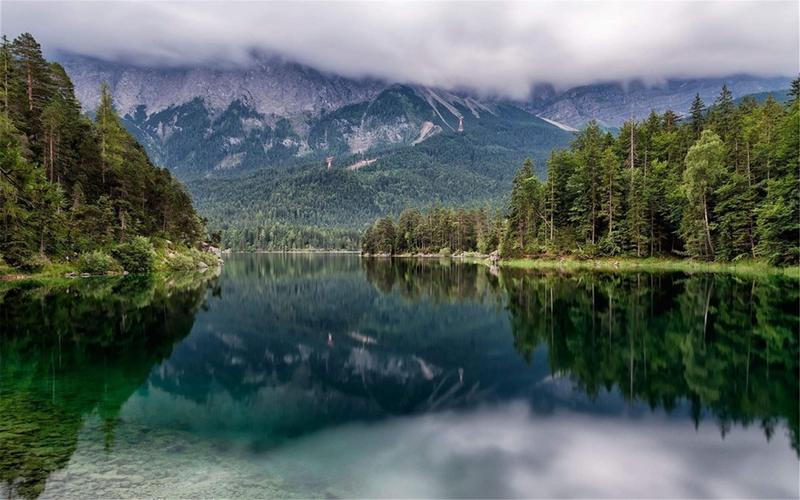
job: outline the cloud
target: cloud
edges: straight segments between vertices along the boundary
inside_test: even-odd
[[[50,51],[63,51],[146,66],[247,65],[260,53],[276,54],[313,67],[351,77],[369,77],[452,88],[460,87],[513,97],[525,97],[535,82],[569,86],[597,81],[641,79],[652,82],[671,77],[709,77],[746,73],[769,76],[798,74],[800,57],[798,1],[544,1],[513,3],[418,2],[414,3],[274,2],[22,2],[3,0],[0,27],[11,36],[28,30]]]
[[[600,415],[561,409],[551,414],[536,414],[524,400],[397,418],[387,418],[365,423],[352,422],[337,426],[331,423],[319,431],[290,439],[260,454],[247,445],[267,441],[278,419],[295,419],[284,399],[296,393],[281,391],[262,401],[268,389],[248,401],[225,397],[211,405],[173,396],[153,386],[146,392],[135,393],[122,409],[122,418],[152,429],[169,428],[172,422],[192,422],[192,436],[212,435],[250,450],[246,453],[227,453],[221,461],[219,452],[197,440],[190,444],[191,466],[214,478],[215,496],[228,496],[236,488],[239,497],[263,496],[270,486],[275,497],[323,497],[326,490],[340,497],[368,498],[796,498],[798,494],[798,463],[787,432],[775,433],[769,441],[759,425],[732,425],[723,437],[715,422],[704,422],[696,429],[690,418],[671,417],[660,411],[634,416],[625,413]],[[149,446],[138,439],[123,456],[135,470],[153,468],[173,471],[181,464],[164,452],[163,445]],[[79,453],[70,461],[67,476],[75,479],[80,471],[96,472],[97,480],[77,484],[107,492],[107,496],[126,496],[131,484],[101,479],[107,462],[89,468],[79,462],[86,454]],[[147,475],[147,488],[160,488],[152,496],[186,495],[193,484],[176,484],[174,480],[188,476],[175,472],[163,481],[160,474]],[[75,490],[64,496],[92,496],[90,491]],[[274,476],[283,479],[279,484],[268,484]],[[242,416],[252,419],[248,422],[236,421]]]

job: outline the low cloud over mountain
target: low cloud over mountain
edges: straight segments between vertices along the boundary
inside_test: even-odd
[[[11,36],[29,30],[48,48],[131,64],[172,67],[202,65],[216,67],[249,65],[257,54],[272,54],[348,77],[368,77],[447,88],[466,88],[513,98],[525,98],[534,83],[548,82],[564,87],[600,81],[640,79],[654,83],[670,77],[712,77],[744,72],[763,76],[796,74],[798,70],[798,5],[796,1],[745,2],[593,2],[465,3],[363,3],[201,2],[188,5],[184,2],[104,2],[102,19],[98,19],[93,2],[26,2],[6,1],[2,3],[2,31]]]

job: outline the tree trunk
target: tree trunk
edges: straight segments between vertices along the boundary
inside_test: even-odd
[[[710,255],[713,260],[714,257],[714,249],[711,237],[709,219],[708,215],[708,211],[706,195],[704,191],[702,200],[704,213],[704,222],[706,235],[707,239],[707,243],[710,251]]]
[[[592,183],[591,204],[592,204],[591,211],[591,241],[593,245],[595,244],[596,218],[596,200],[595,185],[596,183],[594,179],[592,179]]]
[[[554,188],[554,184],[555,183],[551,182],[551,198],[550,231],[550,235],[551,245],[554,240],[554,215],[555,209]]]
[[[33,112],[33,105],[32,82],[32,70],[30,62],[27,65],[27,94],[29,105],[29,111]]]
[[[50,134],[49,141],[49,152],[50,174],[50,182],[52,183],[54,180],[54,139],[52,134]]]

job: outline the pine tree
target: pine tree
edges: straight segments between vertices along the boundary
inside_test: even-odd
[[[698,140],[705,125],[705,106],[699,94],[697,92],[690,108],[690,119],[692,135],[693,140]]]
[[[776,131],[777,135],[775,160],[768,179],[764,183],[764,197],[756,209],[756,229],[758,241],[756,248],[756,255],[776,264],[798,264],[800,260],[800,188],[800,169],[798,161],[800,157],[800,94],[798,90],[800,79],[793,81],[792,100],[788,103],[786,112]]]
[[[800,77],[793,79],[791,85],[789,95],[791,101],[795,101],[800,99]]]
[[[10,43],[4,34],[2,37],[2,45],[0,45],[0,72],[2,72],[2,76],[0,80],[0,103],[2,106],[2,112],[5,118],[10,122],[13,120],[18,120],[19,117],[12,108],[13,100],[19,93],[19,78],[15,71],[15,62]]]
[[[622,248],[619,227],[621,223],[621,206],[623,186],[620,161],[611,146],[606,148],[601,159],[602,178],[601,195],[601,209],[607,228],[607,233],[601,243],[602,250],[607,254],[615,255],[621,252]]]
[[[536,181],[533,172],[533,163],[531,159],[526,159],[515,175],[512,184],[511,198],[508,209],[508,217],[509,229],[503,244],[503,255],[523,255],[526,250],[526,240],[532,225],[533,182]]]
[[[125,132],[114,110],[112,98],[108,86],[104,83],[101,87],[101,100],[96,112],[96,128],[100,146],[101,164],[101,179],[103,187],[108,184],[110,176],[117,175],[122,168]]]
[[[593,121],[584,130],[577,135],[574,146],[578,166],[574,174],[570,179],[570,186],[574,199],[571,209],[571,220],[576,224],[579,236],[593,247],[598,243],[598,221],[600,209],[600,182],[601,176],[600,159],[603,149],[603,135],[597,123]]]
[[[625,170],[628,177],[627,209],[625,223],[626,223],[627,237],[635,256],[640,257],[645,254],[648,243],[648,210],[646,194],[646,182],[643,174],[643,170],[639,168]]]
[[[573,242],[563,241],[559,244],[556,240],[570,240],[567,234],[570,222],[570,210],[573,204],[573,199],[569,186],[569,180],[573,175],[575,168],[574,156],[566,150],[552,152],[547,164],[547,186],[546,184],[548,218],[550,222],[548,226],[549,232],[549,244],[552,251],[558,251],[562,248],[570,247]]]

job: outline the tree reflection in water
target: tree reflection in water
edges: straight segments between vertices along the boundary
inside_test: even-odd
[[[107,447],[113,442],[120,407],[146,379],[154,365],[169,356],[173,345],[189,333],[196,313],[203,305],[207,287],[213,287],[214,280],[192,274],[160,279],[134,277],[82,280],[67,285],[36,287],[21,286],[0,291],[0,451],[0,481],[5,484],[4,496],[36,497],[41,493],[48,475],[67,464],[76,446],[78,433],[86,416],[96,414],[102,421]]]

